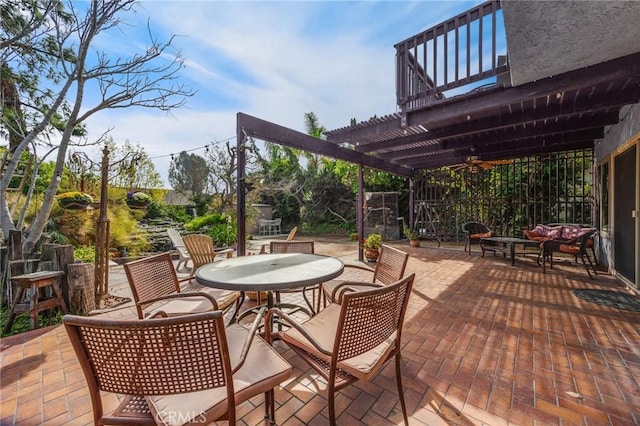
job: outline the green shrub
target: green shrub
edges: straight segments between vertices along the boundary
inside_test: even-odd
[[[2,309],[0,312],[0,337],[4,337],[21,333],[31,330],[30,319],[30,313],[28,312],[22,313],[17,315],[12,326],[12,328],[9,333],[4,334],[4,329],[5,325],[8,321],[9,313],[10,309]],[[60,324],[62,323],[62,312],[59,308],[55,311],[47,310],[38,314],[37,320],[39,328]]]
[[[227,215],[214,213],[203,216],[197,217],[191,220],[185,224],[185,229],[192,231],[197,231],[203,228],[208,227],[212,227],[216,225],[226,225],[230,219]]]
[[[108,215],[110,220],[110,236],[109,247],[117,248],[124,247],[129,247],[131,242],[131,238],[137,231],[137,221],[135,215],[136,213],[124,208],[109,209]],[[137,211],[137,215],[143,213],[143,211]]]
[[[237,233],[235,227],[230,224],[225,224],[223,225],[216,225],[211,228],[207,233],[213,240],[214,246],[219,247],[229,247],[235,245],[237,242]]]
[[[303,225],[301,230],[305,233],[314,235],[337,234],[347,235],[347,234],[350,229],[346,229],[345,223],[333,223],[323,222],[325,223],[303,224]],[[299,225],[299,229],[301,228]]]
[[[164,205],[164,210],[166,217],[176,222],[183,224],[188,222],[192,220],[192,216],[188,214],[185,207],[183,206],[168,205]]]
[[[75,261],[80,260],[84,263],[94,263],[95,259],[95,246],[82,246],[74,248],[74,257]]]
[[[410,241],[411,240],[418,240],[420,239],[420,235],[419,231],[406,226],[404,228],[404,233]]]
[[[97,215],[92,215],[86,211],[80,210],[68,210],[55,208],[50,218],[50,223],[48,225],[48,232],[55,229],[55,232],[62,235],[67,238],[67,242],[72,245],[77,246],[92,245],[95,237],[95,227],[94,216],[97,218]],[[57,240],[61,240],[61,236],[57,236]]]
[[[380,234],[374,233],[375,234],[370,234],[365,240],[363,243],[363,247],[367,248],[378,249],[382,244],[382,237]]]
[[[146,209],[146,213],[145,218],[148,219],[154,219],[161,218],[169,216],[166,206],[163,204],[154,200],[152,200],[149,204]]]

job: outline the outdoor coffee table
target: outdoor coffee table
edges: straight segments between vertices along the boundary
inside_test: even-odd
[[[485,237],[480,240],[480,244],[483,258],[486,250],[495,253],[500,251],[505,258],[508,251],[511,261],[511,265],[515,267],[515,254],[525,254],[529,253],[525,251],[517,253],[516,252],[516,245],[522,244],[524,251],[528,247],[539,247],[539,242],[532,240],[510,237]]]
[[[341,260],[327,256],[312,254],[290,253],[283,253],[279,254],[268,254],[236,257],[207,264],[199,268],[195,274],[196,281],[202,285],[215,288],[245,292],[251,291],[262,292],[267,292],[267,309],[274,306],[273,292],[316,285],[337,277],[344,271],[344,265]]]

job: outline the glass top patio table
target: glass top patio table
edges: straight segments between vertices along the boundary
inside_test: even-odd
[[[278,291],[315,285],[332,279],[343,273],[344,265],[341,260],[323,255],[294,253],[279,253],[236,257],[204,265],[197,270],[195,276],[197,282],[205,286],[222,289],[246,292],[250,291],[267,292],[267,301],[266,308],[274,308],[274,300],[273,293]],[[260,307],[255,307],[238,316],[236,311],[233,321],[238,321],[248,313],[257,311]],[[297,309],[302,307],[288,303],[288,307]],[[309,316],[313,316],[313,312],[308,312]],[[278,304],[283,308],[286,304]]]
[[[330,280],[340,275],[344,269],[343,261],[332,257],[314,254],[286,253],[284,254],[268,254],[236,257],[204,265],[197,270],[195,276],[197,282],[205,286],[228,290],[243,291],[272,291],[283,290],[314,285]]]

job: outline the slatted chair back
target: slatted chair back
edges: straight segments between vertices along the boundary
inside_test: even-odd
[[[408,253],[387,245],[382,244],[380,254],[375,267],[373,278],[373,282],[379,282],[385,284],[391,284],[401,279],[404,275],[409,256]]]
[[[166,230],[173,247],[177,252],[179,256],[178,262],[175,269],[180,269],[181,263],[186,269],[187,263],[191,260],[189,254],[186,249],[185,244],[179,231],[173,228],[170,228]]]
[[[287,237],[286,241],[292,241],[294,238],[296,234],[297,230],[297,226],[296,226],[292,228]]]
[[[144,308],[147,306],[146,301],[174,293],[180,292],[180,284],[169,253],[163,253],[161,254],[147,257],[129,262],[124,264],[124,268],[138,312],[139,318],[144,318]]]
[[[314,254],[315,252],[314,241],[270,241],[270,254],[279,253],[293,253]]]
[[[223,317],[220,310],[206,313],[164,318],[116,321],[102,318],[65,315],[63,322],[88,384],[93,408],[95,424],[108,424],[119,419],[103,413],[101,391],[127,395],[119,409],[124,409],[124,418],[153,421],[155,415],[144,397],[181,394],[217,388],[226,388],[226,403],[221,411],[228,414],[230,424],[235,424],[235,401],[231,367]]]
[[[216,260],[216,257],[220,256],[230,258],[234,255],[232,249],[217,250],[214,246],[212,237],[202,234],[190,234],[183,237],[185,244],[194,265],[194,271],[201,266]]]

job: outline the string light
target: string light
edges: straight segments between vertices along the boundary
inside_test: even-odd
[[[187,150],[183,150],[179,152],[191,152],[198,151],[204,149],[208,154],[209,148],[212,144],[217,144],[227,142],[236,138],[236,136],[231,137],[218,141],[214,141],[203,146],[198,147]],[[161,158],[170,157],[174,161],[175,156],[180,153],[171,153],[169,154],[161,155],[148,158],[151,160]]]

